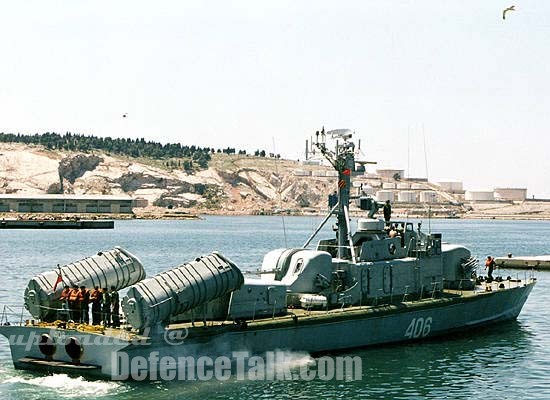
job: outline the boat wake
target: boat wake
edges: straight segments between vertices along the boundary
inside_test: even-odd
[[[99,381],[89,381],[81,377],[71,377],[65,374],[55,374],[50,376],[38,377],[13,376],[2,381],[1,385],[25,385],[41,387],[43,389],[54,391],[59,397],[68,398],[74,397],[75,393],[85,397],[90,396],[102,396],[111,395],[115,393],[119,393],[123,387],[122,383]],[[17,391],[17,388],[12,388],[13,391]]]
[[[284,350],[276,350],[278,364],[277,367],[287,367],[292,369],[297,368],[304,367],[311,364],[315,363],[315,359],[307,352],[299,352]],[[278,356],[282,354],[282,357]]]

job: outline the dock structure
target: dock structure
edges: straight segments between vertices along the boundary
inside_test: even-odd
[[[544,255],[540,256],[531,256],[509,257],[499,257],[495,258],[495,262],[498,266],[502,268],[525,269],[529,269],[550,270],[550,255]]]
[[[89,214],[133,214],[134,200],[131,196],[95,195],[53,194],[0,194],[0,213],[66,213]]]
[[[9,219],[4,220],[0,220],[0,229],[114,229],[114,220],[53,220],[31,219],[26,220],[16,219]]]

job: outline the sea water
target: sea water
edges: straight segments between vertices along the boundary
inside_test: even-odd
[[[362,379],[355,381],[322,380],[302,381],[257,381],[230,379],[226,381],[144,382],[111,382],[57,374],[46,376],[31,372],[14,370],[7,340],[0,337],[0,399],[61,399],[65,398],[116,399],[146,398],[165,399],[209,399],[280,398],[287,399],[354,398],[535,398],[550,399],[550,298],[550,272],[539,272],[537,284],[517,320],[430,341],[375,347],[332,354],[358,356],[362,359]],[[118,245],[129,250],[141,259],[149,276],[216,250],[229,257],[244,271],[252,273],[259,268],[263,255],[269,250],[282,247],[300,247],[322,219],[315,217],[269,217],[264,216],[234,217],[207,216],[204,220],[182,221],[116,221],[115,230],[0,230],[0,305],[9,304],[14,311],[21,310],[24,289],[30,277],[38,273]],[[456,220],[423,220],[423,230],[443,233],[443,241],[465,245],[482,261],[487,256],[550,254],[550,222],[538,221]],[[306,353],[290,353],[288,359],[293,369],[312,361],[312,356]],[[505,276],[524,278],[523,271],[503,270],[496,273]],[[325,238],[332,237],[331,227],[329,223],[320,235]]]

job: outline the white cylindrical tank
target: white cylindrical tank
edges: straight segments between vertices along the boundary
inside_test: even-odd
[[[420,189],[424,189],[425,187],[425,185],[417,183],[413,183],[412,185],[411,183],[411,189],[415,189],[419,190]]]
[[[371,195],[374,196],[376,192],[374,188],[370,186],[364,185],[363,184],[362,191],[363,193],[367,195]]]
[[[427,203],[436,203],[438,200],[438,194],[434,191],[424,191],[420,192],[420,202]]]
[[[396,188],[399,189],[403,190],[404,189],[408,189],[410,188],[410,184],[405,182],[399,182],[396,184]]]
[[[474,190],[472,191],[466,191],[465,196],[465,200],[468,201],[490,201],[494,200],[494,192],[491,190]]]
[[[329,177],[338,177],[338,171],[333,170],[329,170],[327,171],[326,172],[326,176]]]
[[[505,200],[520,201],[524,201],[527,196],[527,188],[495,188],[494,193],[495,199]]]
[[[171,316],[181,314],[197,306],[220,297],[240,288],[244,281],[243,275],[236,265],[228,259],[217,252],[210,255],[201,257],[189,263],[179,266],[150,278],[146,279],[131,287],[122,302],[122,308],[129,323],[135,328],[140,329],[153,326],[159,323],[168,321]]]
[[[316,170],[312,171],[312,176],[317,177],[325,177],[326,175],[326,171],[322,170]]]
[[[461,192],[463,189],[463,183],[459,181],[454,181],[451,180],[447,181],[443,181],[437,182],[441,189],[448,192]]]
[[[55,319],[62,304],[59,300],[64,285],[73,286],[84,286],[89,289],[98,286],[102,288],[109,288],[113,286],[119,290],[134,284],[145,278],[145,272],[139,259],[127,251],[118,246],[111,250],[100,252],[93,256],[62,266],[57,270],[53,270],[37,275],[30,280],[24,295],[26,309],[37,319],[50,320]],[[53,289],[60,273],[62,281],[57,284],[55,292]]]
[[[384,202],[388,200],[391,202],[393,202],[395,197],[394,192],[390,190],[380,190],[376,192],[376,198],[378,202]]]
[[[382,184],[382,188],[385,189],[394,189],[396,188],[396,184],[392,182],[386,182]]]
[[[401,202],[409,203],[413,203],[417,202],[417,195],[415,191],[400,191],[398,194],[398,201]]]
[[[293,171],[293,174],[296,176],[310,176],[311,172],[312,171],[302,170],[297,169]]]

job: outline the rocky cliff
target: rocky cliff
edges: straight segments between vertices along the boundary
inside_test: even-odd
[[[0,148],[0,193],[17,193],[24,194],[57,193],[127,195],[147,200],[149,207],[185,208],[191,212],[247,213],[270,212],[279,209],[290,209],[303,210],[307,208],[319,209],[325,207],[326,195],[333,190],[334,178],[320,177],[298,177],[293,174],[298,169],[308,169],[294,161],[237,155],[214,154],[208,169],[188,174],[180,168],[168,168],[161,161],[115,157],[97,152],[87,154],[48,150],[40,146],[1,143]]]

